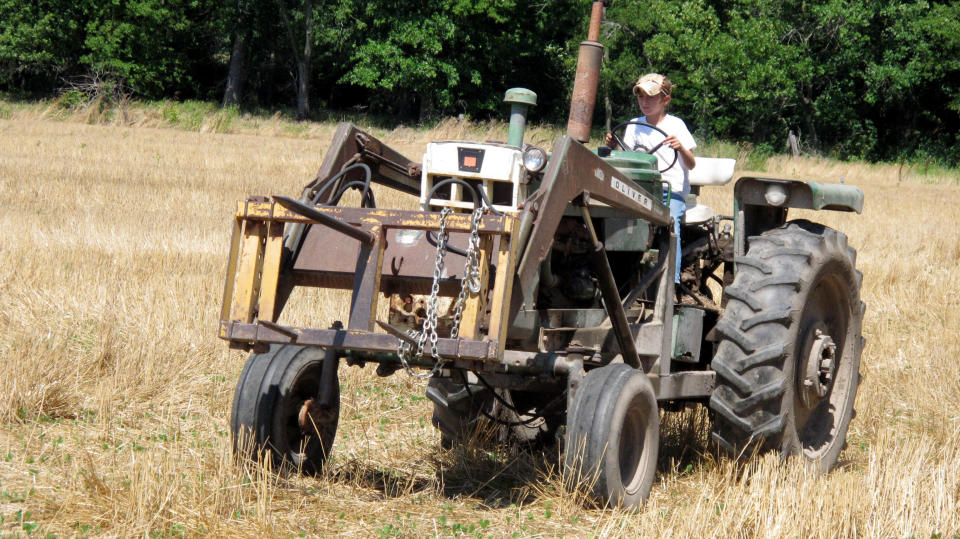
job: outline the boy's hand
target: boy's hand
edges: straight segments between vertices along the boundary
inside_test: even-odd
[[[672,135],[663,140],[663,145],[669,146],[671,148],[683,152],[684,148],[677,138]]]
[[[619,147],[619,146],[616,142],[612,134],[612,133],[607,132],[605,136],[605,144],[607,147],[614,148]]]
[[[663,141],[662,145],[667,146],[677,151],[682,159],[686,168],[691,171],[695,166],[695,157],[691,151],[686,149],[675,136],[670,135]]]

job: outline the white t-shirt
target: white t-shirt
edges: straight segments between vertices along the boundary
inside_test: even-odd
[[[645,148],[652,148],[663,141],[666,137],[659,132],[648,127],[635,124],[626,126],[624,140],[629,149],[641,145]],[[677,162],[668,170],[662,173],[662,178],[670,184],[672,192],[685,197],[690,192],[689,171],[684,164],[682,156],[677,155]],[[680,118],[667,114],[656,127],[676,137],[685,148],[691,151],[696,148],[696,142],[684,123]],[[655,152],[658,162],[658,169],[662,170],[673,162],[675,151],[665,144]],[[646,116],[631,120],[646,122]],[[642,147],[637,151],[645,151]]]

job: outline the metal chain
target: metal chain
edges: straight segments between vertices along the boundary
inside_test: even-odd
[[[438,339],[437,330],[437,306],[439,290],[439,282],[442,277],[447,249],[448,234],[445,229],[446,219],[453,211],[449,208],[443,208],[439,220],[439,228],[437,236],[437,244],[433,280],[430,296],[427,303],[424,323],[417,349],[417,356],[422,358],[425,344],[429,339],[431,356],[435,363],[435,368],[442,361],[437,352],[437,343]]]
[[[417,372],[413,370],[409,362],[413,359],[412,346],[407,342],[401,339],[398,350],[398,354],[404,369],[409,375],[419,379],[426,379],[432,376],[436,371],[432,370],[428,373]],[[415,340],[419,340],[421,333],[413,329],[410,329],[405,332],[408,336]]]
[[[405,369],[410,375],[420,379],[430,378],[440,370],[446,363],[437,352],[438,337],[437,332],[439,282],[442,277],[447,249],[448,236],[445,229],[447,216],[453,213],[450,208],[443,208],[440,215],[435,264],[430,297],[427,302],[424,322],[422,331],[408,330],[407,334],[418,341],[416,357],[421,358],[428,340],[430,344],[430,353],[434,363],[433,367],[428,373],[417,373],[410,368],[409,361],[413,358],[412,347],[408,342],[400,341],[398,354]],[[463,279],[461,281],[461,288],[454,307],[455,312],[450,334],[451,339],[459,336],[459,326],[468,292],[472,294],[479,293],[481,286],[479,275],[479,227],[483,212],[483,208],[476,208],[473,212]]]
[[[460,291],[455,304],[455,311],[451,333],[451,338],[457,338],[459,334],[459,327],[468,292],[472,294],[478,294],[481,288],[479,266],[479,226],[483,212],[483,208],[476,208],[472,214],[471,231],[468,246],[463,278]]]

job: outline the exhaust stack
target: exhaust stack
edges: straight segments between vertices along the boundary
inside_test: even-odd
[[[567,134],[582,144],[589,140],[603,53],[603,45],[598,41],[600,27],[603,17],[604,1],[595,1],[592,5],[591,17],[587,40],[581,42],[567,128]]]

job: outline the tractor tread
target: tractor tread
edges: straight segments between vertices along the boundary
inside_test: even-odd
[[[731,322],[725,318],[718,321],[715,327],[716,332],[731,342],[736,344],[741,349],[748,353],[752,353],[757,350],[757,346],[750,337]],[[718,356],[722,353],[718,350]]]
[[[762,348],[750,354],[740,357],[726,351],[722,354],[718,354],[713,361],[713,365],[718,374],[729,373],[726,377],[731,381],[735,381],[742,391],[747,392],[752,385],[739,375],[753,368],[762,365],[773,364],[780,360],[786,352],[785,344],[777,343]]]
[[[799,276],[790,273],[780,276],[774,276],[756,281],[748,288],[752,292],[757,292],[764,288],[772,286],[789,285],[793,287],[795,291],[800,289],[801,281]]]
[[[791,318],[792,309],[788,307],[779,310],[773,311],[762,312],[756,315],[750,317],[743,320],[740,327],[743,331],[747,331],[756,326],[763,323],[778,322],[789,322]]]
[[[742,393],[746,393],[750,391],[751,386],[750,382],[741,376],[724,361],[716,358],[713,363],[713,367],[718,376],[722,377],[734,384]]]
[[[710,400],[710,407],[728,421],[735,426],[748,433],[747,443],[754,440],[757,436],[766,436],[779,432],[782,428],[785,416],[782,413],[771,418],[755,413],[748,416],[744,417],[737,413],[731,405],[717,398],[716,393]],[[741,446],[746,444],[744,442],[729,444],[732,446]]]
[[[772,273],[773,270],[769,264],[761,259],[755,257],[745,256],[740,256],[735,258],[735,264],[749,266],[754,268],[763,273],[768,275]]]
[[[828,272],[845,287],[849,298],[839,312],[847,312],[848,328],[861,344],[860,326],[866,306],[858,299],[862,276],[854,267],[856,252],[847,245],[846,236],[825,226],[798,219],[748,239],[748,254],[735,259],[738,265],[734,281],[725,288],[726,309],[715,327],[718,344],[711,366],[717,375],[715,388],[708,402],[715,419],[711,436],[721,448],[737,456],[745,446],[756,443],[761,450],[779,450],[784,455],[804,452],[798,437],[807,435],[798,432],[793,415],[797,376],[793,363],[798,332],[797,325],[803,322],[807,297],[822,278],[820,272]],[[840,430],[828,440],[825,453],[819,456],[821,467],[829,468],[835,462],[845,438],[847,421],[842,416],[849,413],[853,403],[851,398],[849,408],[838,412]],[[854,355],[847,364],[853,395],[860,379],[858,365],[861,346],[852,346]]]
[[[730,285],[725,288],[724,293],[730,298],[732,298],[744,303],[750,307],[755,312],[760,311],[763,306],[762,302],[749,291],[745,290],[741,287]]]
[[[746,412],[754,409],[768,400],[779,396],[785,391],[786,381],[782,376],[764,385],[756,387],[749,394],[749,396],[743,398],[731,397],[725,399],[728,406],[741,416]]]

